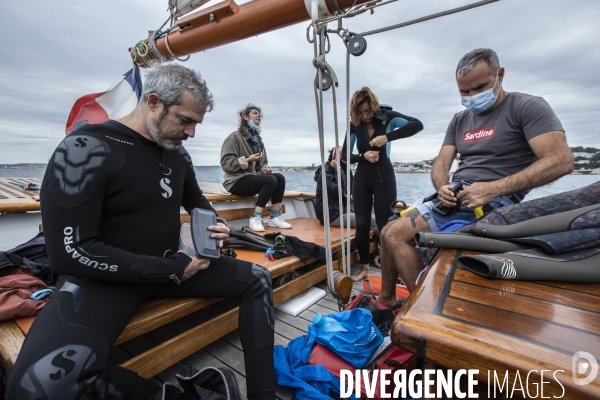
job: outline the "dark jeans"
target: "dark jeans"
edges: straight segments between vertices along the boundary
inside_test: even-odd
[[[270,198],[272,204],[282,203],[282,201],[285,189],[285,177],[279,173],[271,173],[273,174],[261,175],[249,175],[238,180],[230,189],[230,193],[240,196],[251,196],[258,193],[258,198],[255,206],[265,207]]]

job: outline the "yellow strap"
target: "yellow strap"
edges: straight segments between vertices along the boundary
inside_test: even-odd
[[[479,206],[479,207],[474,208],[474,212],[477,218],[481,218],[484,215],[483,206]]]

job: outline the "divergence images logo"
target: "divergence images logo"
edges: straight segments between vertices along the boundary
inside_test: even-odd
[[[572,375],[574,383],[580,385],[584,385],[588,384],[593,381],[596,377],[598,373],[598,365],[597,361],[594,356],[587,352],[583,351],[578,351],[573,355],[572,360]]]

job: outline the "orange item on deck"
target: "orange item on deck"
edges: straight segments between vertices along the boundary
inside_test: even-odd
[[[363,288],[366,293],[372,292],[369,286],[369,282],[371,283],[373,290],[374,294],[379,295],[381,290],[381,286],[382,282],[381,277],[377,276],[370,276],[369,278],[363,281]],[[406,286],[398,284],[396,286],[396,296],[398,299],[402,299],[409,295],[410,293]]]

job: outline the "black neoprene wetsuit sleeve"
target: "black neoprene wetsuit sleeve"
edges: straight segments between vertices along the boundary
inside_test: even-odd
[[[387,111],[388,117],[390,121],[398,117],[404,119],[409,122],[403,126],[392,131],[386,134],[388,141],[391,141],[410,137],[421,131],[423,129],[423,125],[421,121],[413,117],[402,114],[398,112],[392,111]]]

